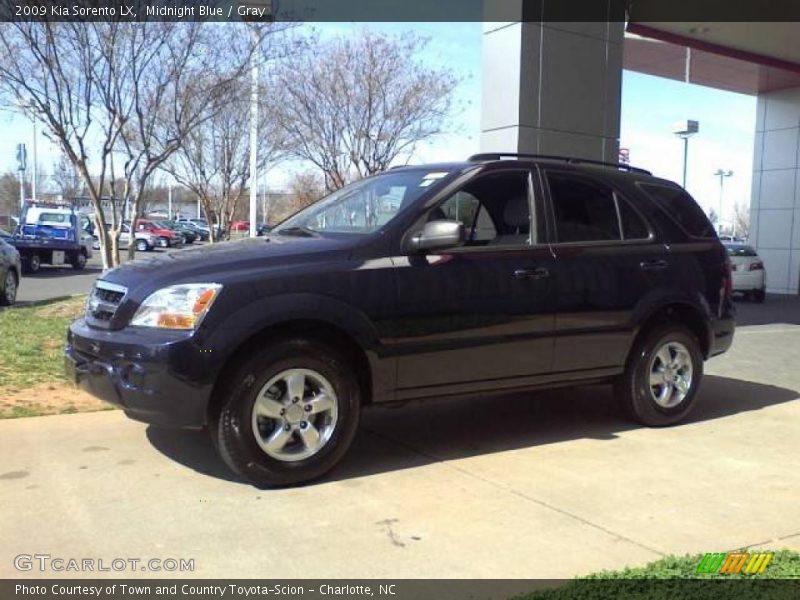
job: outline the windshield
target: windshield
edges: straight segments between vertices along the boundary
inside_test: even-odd
[[[368,234],[376,231],[391,221],[424,193],[442,184],[452,172],[447,170],[415,169],[405,170],[391,171],[351,184],[304,209],[281,224],[277,229],[278,233],[290,235],[296,231],[320,233]]]

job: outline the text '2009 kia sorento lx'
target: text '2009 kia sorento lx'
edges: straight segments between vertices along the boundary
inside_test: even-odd
[[[648,426],[666,426],[682,420],[693,407],[706,359],[729,349],[734,331],[729,259],[703,212],[681,187],[640,170],[540,157],[480,155],[462,163],[398,168],[354,183],[296,214],[264,237],[175,252],[135,261],[104,274],[91,292],[85,315],[69,327],[66,368],[78,386],[121,408],[134,419],[162,426],[208,427],[221,456],[234,471],[258,485],[288,485],[317,478],[337,464],[351,443],[364,405],[481,393],[490,394],[569,384],[612,382],[621,406],[630,417]]]

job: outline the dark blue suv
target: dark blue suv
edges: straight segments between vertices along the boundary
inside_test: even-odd
[[[351,184],[288,219],[263,237],[146,257],[104,274],[91,293],[85,316],[71,325],[66,352],[67,371],[80,387],[122,408],[132,418],[164,426],[208,428],[221,455],[232,469],[258,485],[288,485],[320,477],[339,461],[352,441],[365,405],[604,382],[614,383],[621,407],[632,418],[648,426],[670,426],[687,416],[695,401],[705,359],[728,350],[734,333],[730,264],[705,214],[682,188],[639,169],[564,158],[517,155],[478,155],[462,163],[401,167]]]

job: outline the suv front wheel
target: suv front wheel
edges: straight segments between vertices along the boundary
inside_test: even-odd
[[[647,426],[656,427],[672,425],[684,419],[693,407],[703,373],[703,359],[697,338],[686,328],[678,324],[668,324],[657,327],[643,336],[632,349],[625,372],[615,384],[615,394],[624,412],[633,419]]]
[[[282,486],[306,482],[322,476],[337,464],[349,447],[357,429],[361,404],[359,387],[354,373],[340,354],[326,345],[310,340],[295,339],[273,344],[248,360],[228,380],[232,386],[211,428],[217,448],[224,461],[236,472],[256,485],[267,486]]]

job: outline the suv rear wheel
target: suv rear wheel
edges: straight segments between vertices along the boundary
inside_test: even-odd
[[[625,413],[633,419],[647,426],[655,427],[672,425],[684,419],[693,407],[703,372],[703,359],[697,339],[687,328],[679,324],[668,324],[657,327],[643,336],[632,349],[625,372],[615,384],[615,394]]]
[[[273,344],[244,363],[229,380],[232,386],[222,407],[211,427],[217,448],[224,461],[236,472],[256,485],[267,486],[283,486],[305,482],[323,476],[342,458],[350,445],[357,429],[360,411],[360,393],[355,374],[338,352],[324,344],[308,340],[294,339]]]

